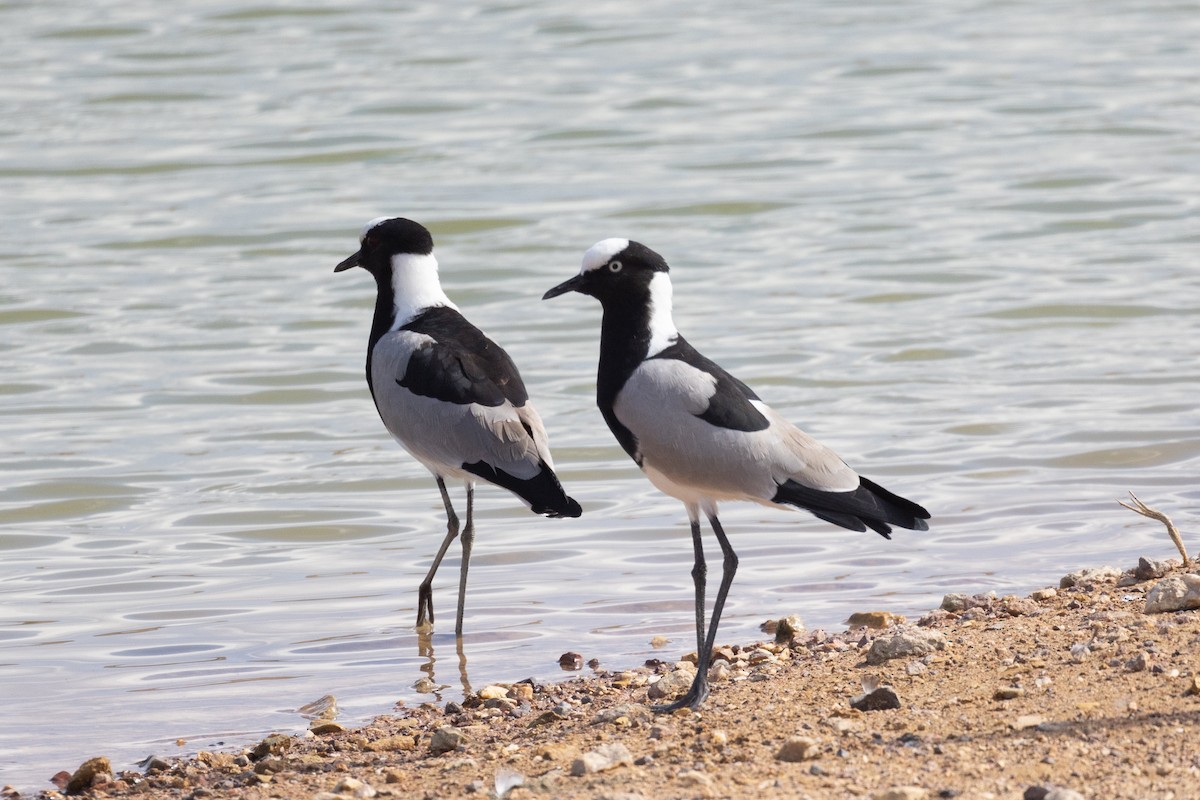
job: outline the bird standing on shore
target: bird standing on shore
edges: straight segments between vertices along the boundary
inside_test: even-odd
[[[696,676],[688,692],[676,702],[654,708],[657,712],[699,706],[708,695],[707,674],[719,621],[739,561],[717,517],[719,501],[742,500],[803,508],[821,519],[852,530],[871,529],[890,539],[891,525],[927,531],[928,511],[856,474],[838,455],[782,418],[743,383],[694,349],[679,333],[672,320],[672,288],[665,259],[644,245],[624,239],[605,239],[586,251],[579,274],[544,293],[545,300],[573,291],[598,298],[603,310],[596,402],[616,439],[658,489],[684,503],[690,520],[695,560],[693,570],[698,664]],[[699,521],[701,511],[707,517],[723,553],[723,572],[707,633],[704,622],[706,571]]]
[[[432,582],[446,550],[459,534],[459,523],[444,481],[463,480],[466,492],[466,518],[461,533],[462,552],[455,633],[462,634],[467,574],[474,536],[473,501],[475,483],[479,478],[513,492],[536,513],[554,517],[579,517],[580,504],[566,495],[554,471],[545,428],[529,399],[517,368],[507,353],[467,320],[441,289],[430,231],[410,219],[381,217],[366,224],[360,235],[360,249],[335,267],[335,273],[361,266],[375,278],[378,290],[366,359],[366,379],[380,417],[391,435],[434,475],[447,514],[447,533],[418,592],[417,627],[433,623]]]

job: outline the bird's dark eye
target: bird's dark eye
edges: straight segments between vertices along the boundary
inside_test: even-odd
[[[608,268],[610,272],[616,273],[622,270],[623,265],[621,261],[617,260],[613,260],[608,263]]]

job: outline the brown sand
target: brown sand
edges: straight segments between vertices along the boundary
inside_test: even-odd
[[[125,772],[84,792],[92,797],[181,798],[496,797],[498,786],[507,798],[688,798],[692,797],[871,798],[1200,798],[1200,610],[1144,614],[1145,594],[1160,578],[1135,582],[1110,575],[1025,598],[972,597],[899,628],[799,633],[793,641],[722,648],[711,696],[701,711],[653,716],[646,707],[649,685],[675,668],[674,664],[616,674],[601,673],[541,686],[521,684],[484,688],[462,708],[427,705],[399,711],[360,729],[269,737],[252,753],[209,753],[159,764],[146,775]],[[941,634],[942,650],[868,664],[873,641],[898,631]],[[893,687],[901,707],[858,712],[849,701],[876,683]]]

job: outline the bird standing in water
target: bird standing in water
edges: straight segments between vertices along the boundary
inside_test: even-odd
[[[462,480],[466,491],[466,517],[461,532],[462,553],[455,632],[461,637],[469,561],[474,538],[473,509],[474,485],[479,478],[511,491],[536,513],[552,517],[579,517],[580,504],[566,495],[554,471],[545,428],[528,395],[518,371],[508,354],[465,318],[441,289],[432,238],[425,227],[405,218],[377,218],[361,229],[359,250],[336,266],[335,273],[361,266],[374,277],[378,290],[366,359],[366,379],[380,417],[391,435],[434,475],[447,514],[447,533],[418,592],[417,627],[433,624],[432,581],[446,551],[459,532],[459,523],[444,481]]]

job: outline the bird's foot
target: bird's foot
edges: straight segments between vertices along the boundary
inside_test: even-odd
[[[696,710],[701,706],[710,693],[707,681],[702,681],[698,678],[684,695],[678,699],[668,704],[650,706],[652,713],[670,713],[685,707]]]
[[[434,621],[434,613],[432,599],[432,591],[430,587],[420,586],[418,593],[418,609],[416,626],[419,631],[432,629]]]

